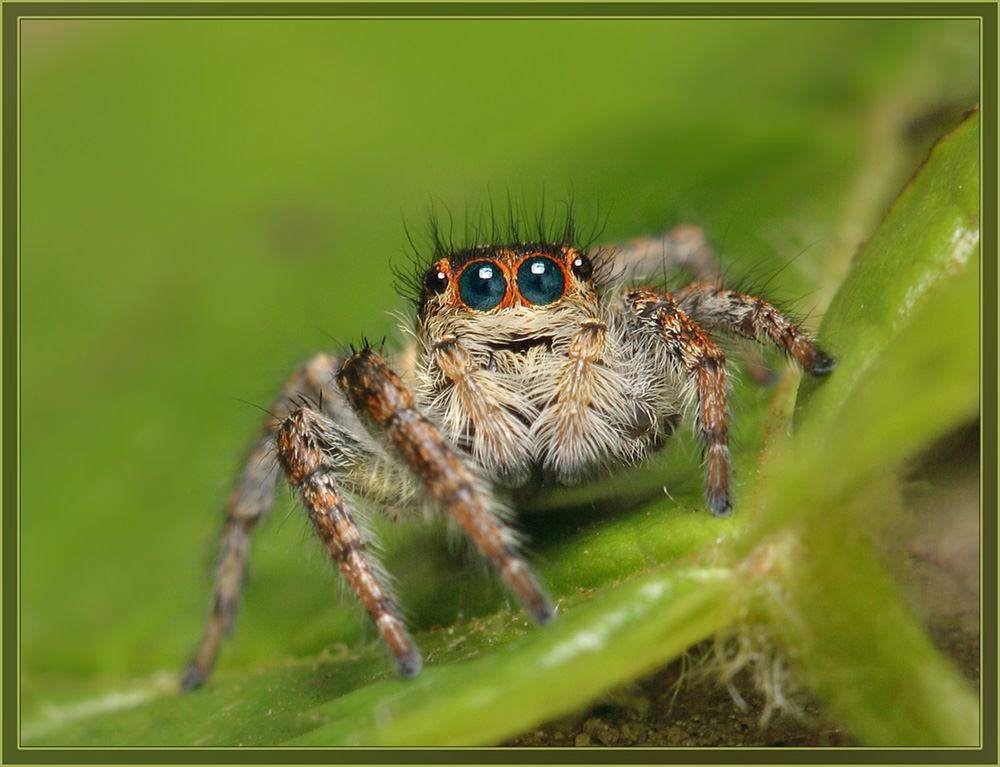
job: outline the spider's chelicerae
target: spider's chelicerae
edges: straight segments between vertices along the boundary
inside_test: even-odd
[[[423,661],[354,517],[374,508],[395,517],[428,507],[450,514],[539,624],[554,617],[554,606],[518,552],[517,537],[509,525],[510,492],[551,483],[568,484],[641,462],[663,446],[686,410],[691,410],[704,448],[706,506],[717,517],[730,514],[726,358],[711,335],[728,334],[777,345],[814,376],[830,373],[835,363],[783,313],[760,297],[723,289],[699,229],[682,226],[663,237],[590,253],[568,244],[572,238],[521,237],[514,226],[502,244],[453,248],[434,236],[434,252],[413,281],[416,315],[410,347],[392,358],[368,346],[339,357],[319,354],[294,373],[281,392],[227,506],[226,523],[207,628],[182,681],[185,689],[201,685],[213,666],[223,634],[232,624],[249,552],[249,536],[272,504],[279,466],[296,491],[323,545],[376,625],[404,677],[417,675]],[[680,264],[700,279],[675,292],[640,283],[640,279]]]

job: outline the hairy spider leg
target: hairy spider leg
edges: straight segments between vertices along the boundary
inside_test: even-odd
[[[642,237],[631,240],[614,248],[609,256],[612,275],[620,275],[630,282],[644,282],[674,271],[684,271],[697,280],[707,282],[718,282],[722,276],[719,259],[709,244],[702,230],[697,226],[687,224],[676,227],[658,237]]]
[[[497,569],[508,585],[538,623],[544,624],[554,617],[554,608],[527,566],[515,551],[515,534],[498,518],[500,508],[482,481],[472,473],[457,453],[447,445],[436,428],[417,408],[413,394],[379,354],[367,347],[346,360],[337,377],[345,395],[355,408],[383,430],[403,462],[434,499],[454,517],[479,550]]]
[[[693,282],[674,294],[677,304],[685,314],[705,329],[739,335],[757,341],[769,340],[790,355],[809,373],[815,376],[828,375],[835,367],[835,361],[806,336],[791,319],[770,303],[756,296],[723,289],[716,285],[703,282]]]
[[[326,550],[373,621],[396,660],[399,673],[405,677],[412,677],[419,673],[422,662],[419,650],[405,627],[397,605],[372,559],[367,554],[360,530],[345,503],[344,493],[338,485],[337,478],[343,472],[345,463],[336,424],[322,414],[307,407],[302,407],[292,413],[282,422],[277,439],[277,454],[289,483],[299,490],[303,504]]]
[[[729,473],[726,379],[726,358],[721,349],[707,336],[705,332],[682,312],[669,294],[657,288],[631,288],[624,291],[624,303],[642,320],[653,325],[665,342],[668,355],[680,375],[697,396],[697,421],[706,454],[705,479],[706,497],[709,509],[715,516],[728,516],[732,510],[728,489]]]
[[[621,274],[631,285],[651,281],[655,284],[662,284],[670,273],[688,273],[694,281],[690,287],[698,284],[721,291],[728,282],[719,257],[711,247],[702,229],[696,225],[683,224],[658,237],[639,237],[615,248],[611,256],[612,274]],[[740,351],[739,355],[743,369],[760,386],[771,385],[776,379],[776,373],[757,349],[747,348]],[[681,304],[681,308],[691,319],[704,328],[709,327],[685,305]]]
[[[328,401],[336,394],[333,384],[338,361],[321,353],[312,358],[289,378],[272,406],[273,413],[267,418],[262,434],[245,464],[239,480],[226,505],[226,520],[217,564],[209,614],[203,635],[182,676],[181,689],[194,689],[204,682],[214,665],[222,638],[232,628],[249,558],[251,533],[265,517],[273,503],[279,471],[275,456],[274,443],[281,422],[295,406],[295,401],[306,398],[319,402]]]

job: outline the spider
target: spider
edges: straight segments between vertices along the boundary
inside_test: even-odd
[[[427,507],[450,514],[539,625],[555,617],[553,604],[524,560],[510,522],[511,494],[550,484],[571,484],[641,462],[660,449],[690,409],[704,449],[705,497],[709,511],[720,518],[730,514],[726,357],[711,335],[732,335],[775,344],[815,377],[831,373],[835,363],[783,313],[762,298],[722,288],[700,229],[680,226],[662,238],[638,240],[616,250],[573,247],[571,223],[562,237],[524,236],[512,225],[503,244],[454,247],[433,231],[433,254],[410,282],[416,306],[416,324],[402,327],[413,341],[393,359],[368,344],[338,356],[318,354],[294,373],[284,386],[230,498],[207,626],[181,681],[185,690],[201,685],[213,667],[222,637],[232,624],[248,558],[251,533],[272,505],[279,467],[298,496],[323,545],[379,631],[403,678],[418,675],[423,662],[356,518],[372,508],[395,518]],[[675,293],[632,280],[679,264],[700,278]]]

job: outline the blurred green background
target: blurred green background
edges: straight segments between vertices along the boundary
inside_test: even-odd
[[[974,21],[756,20],[23,20],[21,33],[21,380],[20,626],[23,712],[184,664],[202,628],[224,499],[272,395],[295,365],[316,351],[367,337],[397,336],[388,311],[399,309],[390,264],[407,264],[405,225],[421,231],[430,203],[461,217],[509,191],[531,203],[573,196],[584,230],[606,215],[603,240],[616,241],[686,222],[701,224],[730,268],[770,278],[770,294],[809,314],[830,299],[858,242],[866,237],[932,142],[978,100],[978,27]],[[224,670],[315,654],[334,643],[370,640],[354,609],[334,597],[336,579],[283,494],[269,522],[256,536],[250,593],[219,665]],[[478,609],[472,592],[434,611],[433,596],[410,608],[418,629]],[[436,576],[431,567],[416,573],[431,596]],[[389,536],[413,535],[412,524]]]

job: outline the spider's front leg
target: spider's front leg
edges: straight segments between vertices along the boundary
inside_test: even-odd
[[[709,283],[692,283],[674,296],[656,288],[627,289],[623,295],[624,303],[647,328],[651,327],[663,340],[677,373],[687,382],[686,388],[697,396],[698,421],[706,451],[706,495],[710,510],[717,516],[726,516],[732,511],[728,490],[729,456],[727,442],[726,385],[726,360],[722,351],[708,336],[703,328],[758,340],[769,340],[790,355],[809,373],[815,376],[827,375],[835,368],[835,360],[812,341],[781,311],[759,297],[726,290]]]
[[[612,251],[612,273],[621,275],[632,284],[642,284],[651,280],[662,279],[674,272],[688,273],[695,281],[690,287],[702,286],[724,292],[722,287],[726,280],[720,258],[710,246],[702,228],[685,223],[658,237],[643,237],[632,240]],[[745,370],[758,385],[767,385],[774,381],[774,372],[757,350],[747,349],[739,354]],[[691,307],[675,295],[685,313],[704,329],[712,331],[712,327],[690,311]]]
[[[485,483],[458,453],[445,442],[438,430],[418,409],[413,394],[379,354],[367,347],[346,360],[338,375],[338,381],[346,397],[356,410],[387,437],[402,461],[411,471],[415,479],[439,505],[454,517],[479,550],[498,571],[514,593],[538,623],[547,623],[554,615],[554,608],[523,560],[517,555],[515,534],[500,520],[502,508],[494,499]]]
[[[626,289],[623,295],[624,304],[647,330],[665,342],[668,361],[673,367],[675,375],[682,381],[685,394],[693,393],[697,399],[697,421],[706,453],[705,491],[709,509],[716,516],[728,516],[732,510],[729,495],[729,463],[726,384],[726,358],[721,349],[707,336],[705,332],[680,311],[672,297],[664,291],[656,288]]]
[[[283,420],[277,436],[277,454],[289,484],[299,490],[306,511],[328,553],[361,603],[372,619],[396,660],[399,673],[405,677],[416,676],[422,665],[420,653],[404,625],[395,601],[367,552],[361,532],[350,511],[339,479],[344,473],[343,430],[322,414],[307,407],[301,407]]]
[[[760,297],[725,289],[713,283],[693,282],[675,294],[678,306],[704,329],[741,336],[756,341],[769,341],[792,357],[811,375],[823,377],[835,369],[835,360],[810,339],[790,318],[774,306]]]

